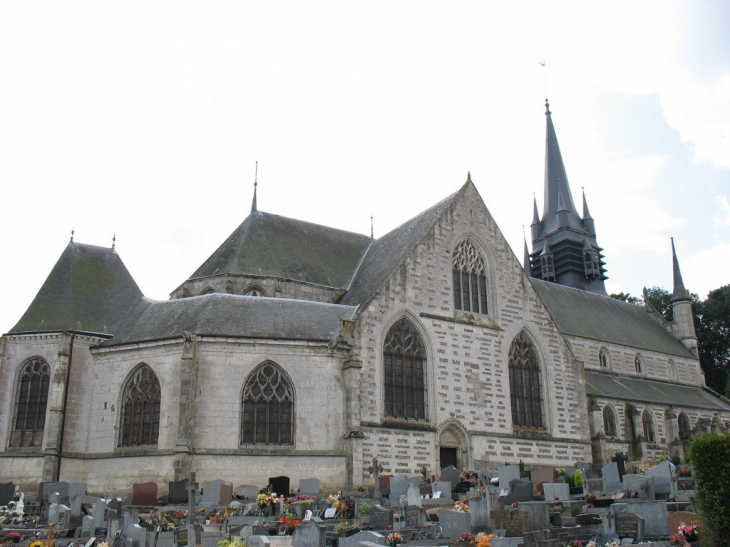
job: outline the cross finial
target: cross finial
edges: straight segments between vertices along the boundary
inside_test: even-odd
[[[370,216],[371,224],[371,239],[374,238],[374,233],[373,220],[373,216],[371,212],[371,218]]]
[[[70,243],[73,243],[75,230],[74,227],[72,227],[70,239]]]
[[[113,235],[112,250],[116,249],[115,248],[116,236],[116,234]]]
[[[251,213],[253,213],[257,212],[257,179],[258,161],[256,161],[255,166],[255,175],[254,190],[254,194],[252,204]]]

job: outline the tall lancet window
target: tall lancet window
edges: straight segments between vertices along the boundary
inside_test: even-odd
[[[384,368],[384,391],[385,413],[386,417],[424,420],[426,416],[425,410],[426,392],[424,367],[426,363],[426,353],[420,337],[414,326],[407,319],[401,319],[391,327],[386,337],[383,350]]]
[[[121,434],[118,446],[129,446],[152,445],[157,444],[159,432],[161,391],[159,380],[150,367],[145,364],[141,364],[130,377],[124,389],[122,399]]]
[[[646,442],[652,443],[656,442],[656,438],[654,426],[654,422],[653,417],[650,411],[647,408],[642,414],[642,422],[644,437]]]
[[[242,423],[242,443],[249,444],[269,444],[278,445],[293,444],[294,406],[294,392],[291,381],[279,366],[271,362],[266,362],[252,372],[244,385],[242,397],[243,416]]]
[[[603,409],[603,413],[604,433],[607,437],[617,437],[617,422],[616,415],[614,411],[611,406],[606,405]]]
[[[509,378],[513,425],[522,427],[543,428],[542,409],[542,399],[539,360],[534,345],[523,330],[513,341],[509,353]]]
[[[457,246],[453,255],[453,281],[455,309],[483,314],[488,314],[487,299],[487,287],[485,263],[484,259],[476,247],[470,240],[466,239]]]
[[[50,368],[46,362],[38,358],[33,358],[23,365],[19,378],[16,393],[15,413],[10,441],[10,447],[36,447],[42,445],[44,431],[50,379]]]

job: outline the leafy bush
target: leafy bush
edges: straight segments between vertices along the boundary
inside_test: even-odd
[[[680,457],[678,454],[674,454],[671,458],[671,463],[676,466],[679,466],[681,462]]]
[[[576,470],[573,476],[573,480],[575,488],[576,487],[581,487],[584,485],[584,481],[582,473],[580,469],[579,469],[577,470]]]
[[[696,499],[699,507],[702,511],[704,527],[703,544],[707,539],[707,544],[711,547],[719,547],[727,545],[727,541],[730,536],[730,487],[730,434],[708,434],[693,439],[690,449],[692,464],[692,470],[695,481]]]
[[[571,507],[570,511],[571,517],[575,517],[582,513],[581,512],[581,506],[577,504],[573,504]]]
[[[371,505],[366,502],[360,502],[359,507],[359,511],[361,516],[369,516],[371,508]]]

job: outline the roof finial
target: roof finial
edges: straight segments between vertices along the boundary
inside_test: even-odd
[[[72,227],[70,241],[70,243],[73,243],[75,230],[75,227]]]
[[[257,211],[257,179],[258,161],[256,161],[255,173],[254,192],[253,200],[252,202],[251,213],[256,213]]]
[[[371,223],[371,239],[374,238],[373,218],[372,212],[370,217]]]
[[[114,234],[113,237],[112,250],[115,250],[116,234]]]
[[[546,115],[550,115],[551,113],[549,109],[549,102],[547,98],[546,97],[545,103],[546,111]]]
[[[470,171],[468,171],[467,182],[472,182],[471,178]]]

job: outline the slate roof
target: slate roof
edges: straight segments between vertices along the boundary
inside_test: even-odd
[[[472,184],[470,178],[465,185],[457,192],[449,196],[437,204],[378,239],[371,245],[357,271],[348,291],[340,300],[340,304],[361,306],[365,304],[380,287],[388,280],[398,267],[412,252],[418,244],[422,240],[455,198],[467,185]]]
[[[536,279],[529,278],[562,334],[569,335],[688,358],[698,358],[669,333],[665,329],[643,306],[639,306],[601,295]]]
[[[647,379],[622,377],[598,372],[586,371],[587,386],[586,391],[588,395],[615,398],[632,401],[640,401],[647,404],[673,405],[681,407],[688,407],[730,412],[730,405],[709,392],[700,387],[681,385]]]
[[[225,274],[256,275],[289,279],[342,289],[346,288],[363,256],[374,239],[367,236],[263,212],[252,212],[190,278],[194,279]]]
[[[100,333],[113,333],[125,314],[143,299],[141,291],[119,257],[113,249],[71,242],[67,246],[31,304],[18,323],[11,329],[11,333],[27,332],[73,330]]]
[[[102,345],[111,346],[136,342],[180,338],[185,331],[201,336],[211,336],[326,341],[336,338],[340,331],[340,319],[352,319],[357,308],[326,303],[278,298],[258,297],[216,293],[166,301],[155,301],[145,298],[129,315],[114,337]]]

